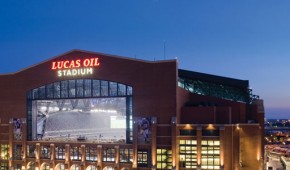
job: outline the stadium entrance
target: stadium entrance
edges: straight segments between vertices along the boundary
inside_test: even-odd
[[[81,79],[77,79],[75,80],[66,80],[49,84],[30,90],[27,95],[27,136],[28,140],[42,140],[65,141],[85,141],[107,143],[132,143],[132,87],[120,83],[103,80]]]

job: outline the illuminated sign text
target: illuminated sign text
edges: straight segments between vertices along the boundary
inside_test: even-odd
[[[99,60],[99,58],[88,58],[86,59],[69,60],[61,61],[56,61],[52,62],[51,69],[57,71],[57,75],[58,77],[69,76],[89,75],[93,74],[94,67],[98,67],[100,65]]]

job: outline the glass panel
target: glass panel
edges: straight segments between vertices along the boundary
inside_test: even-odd
[[[34,145],[27,145],[27,157],[31,158],[35,158],[36,154],[36,146]]]
[[[108,81],[101,81],[101,96],[108,96]]]
[[[84,93],[84,87],[83,89],[84,86],[83,81],[84,83],[83,79],[80,79],[76,81],[77,91],[77,97],[83,97]]]
[[[38,99],[39,97],[38,92],[38,88],[34,89],[33,89],[32,93],[33,99]]]
[[[61,81],[61,98],[68,98],[68,81]]]
[[[126,86],[122,84],[118,84],[118,95],[121,96],[126,95]]]
[[[54,98],[60,98],[60,82],[55,82],[54,85]]]
[[[75,88],[76,84],[75,80],[69,80],[69,97],[75,97],[76,95],[76,86]]]
[[[0,145],[1,147],[0,158],[3,160],[8,160],[9,158],[9,145],[7,144],[2,144]]]
[[[84,97],[91,97],[91,87],[92,83],[91,85],[91,80],[87,79],[85,80],[84,81]]]
[[[127,86],[127,95],[132,95],[132,91],[133,93],[132,88],[131,86]]]
[[[43,86],[39,88],[39,97],[40,99],[44,99],[45,97],[45,86]]]
[[[115,82],[110,82],[109,84],[110,92],[110,96],[117,96],[117,83]]]
[[[46,97],[52,99],[53,97],[53,84],[48,84],[46,87]]]
[[[93,97],[99,97],[100,95],[100,80],[93,80]]]

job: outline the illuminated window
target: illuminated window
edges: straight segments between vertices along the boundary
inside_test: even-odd
[[[0,162],[0,170],[8,170],[9,169],[8,162]]]
[[[50,170],[50,168],[49,164],[45,163],[41,166],[41,170]]]
[[[204,169],[220,169],[220,141],[216,140],[202,140],[201,145],[201,168]]]
[[[120,151],[120,162],[133,162],[133,149],[121,148]]]
[[[0,154],[1,157],[0,158],[3,160],[8,160],[9,158],[9,145],[7,144],[2,144],[0,145],[1,147],[1,156]]]
[[[34,145],[27,145],[27,157],[30,158],[35,158],[36,156],[36,146]]]
[[[41,152],[40,157],[46,159],[50,158],[50,146],[41,146],[40,151],[41,149]]]
[[[114,162],[115,160],[115,149],[113,148],[104,148],[103,151],[103,161],[108,162]]]
[[[14,165],[13,169],[14,168],[13,170],[21,170],[22,169],[22,165],[21,164],[18,164]]]
[[[138,167],[148,167],[148,152],[145,150],[138,150]]]
[[[70,156],[71,160],[81,160],[81,148],[76,146],[75,147],[71,147],[70,150]]]
[[[180,140],[179,143],[179,149],[180,147],[179,153],[179,157],[180,167],[187,168],[197,168],[197,141],[195,140]]]
[[[172,151],[167,149],[157,149],[157,168],[160,169],[172,169]]]
[[[56,146],[55,149],[55,153],[56,159],[63,160],[65,159],[65,147],[63,146]]]
[[[97,157],[98,159],[97,154],[97,148],[95,147],[86,147],[86,160],[89,161],[97,161]]]

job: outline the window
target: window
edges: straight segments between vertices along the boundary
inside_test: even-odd
[[[100,80],[93,80],[93,97],[99,97],[100,95]]]
[[[0,170],[8,170],[9,169],[8,162],[0,162]]]
[[[180,131],[180,135],[183,136],[196,136],[196,130],[187,130],[183,129],[181,130]]]
[[[76,86],[75,88],[76,84],[75,80],[69,80],[69,97],[75,97],[76,95]]]
[[[122,96],[126,95],[126,86],[122,84],[118,84],[118,95],[120,96]]]
[[[55,149],[55,153],[56,159],[64,160],[65,158],[65,147],[63,146],[56,146]]]
[[[50,168],[49,164],[45,163],[41,166],[41,170],[50,170]]]
[[[36,156],[36,146],[34,145],[27,145],[27,157],[30,158],[35,158]]]
[[[15,166],[14,164],[14,169],[12,170],[21,170],[22,169],[22,165],[20,164],[16,164]]]
[[[41,152],[40,157],[43,159],[49,159],[50,157],[50,146],[41,146],[40,148]]]
[[[81,148],[77,146],[73,147],[71,147],[70,150],[70,156],[71,160],[81,160]]]
[[[83,89],[84,85],[84,82],[83,84],[84,80],[83,79],[80,79],[76,80],[76,87],[77,91],[76,89],[77,95],[77,97],[83,97],[84,93],[84,87]]]
[[[138,158],[137,156],[138,160],[138,167],[148,167],[148,152],[144,150],[142,151],[143,150],[138,150]]]
[[[97,148],[95,147],[86,147],[86,160],[89,161],[97,161],[98,160],[97,157],[98,159],[97,154]]]
[[[120,151],[120,162],[133,162],[133,149],[121,148]]]
[[[68,81],[61,81],[61,98],[68,98]]]
[[[21,155],[22,151],[22,145],[15,145],[13,151],[13,159],[16,160],[22,160],[22,153]]]
[[[1,147],[1,151],[0,155],[1,157],[0,158],[3,160],[8,160],[9,158],[9,145],[7,144],[2,144],[0,145]]]
[[[54,82],[54,98],[60,98],[60,90],[61,92],[60,87],[60,82],[56,82],[55,84]]]
[[[172,169],[172,151],[168,149],[157,149],[157,169]]]
[[[180,167],[187,168],[197,168],[197,140],[180,140],[179,143],[180,152],[179,150]]]
[[[103,151],[103,161],[108,162],[114,162],[115,160],[115,149],[113,148],[104,148]]]
[[[91,86],[92,84],[90,79],[85,79],[84,82],[84,97],[90,97],[91,95]]]
[[[202,140],[201,145],[202,145],[201,152],[201,168],[204,169],[220,169],[220,141],[218,140]]]
[[[108,81],[101,81],[101,96],[108,96]]]
[[[110,96],[117,96],[117,83],[115,82],[110,82],[109,84],[110,88],[109,86],[110,92]]]

